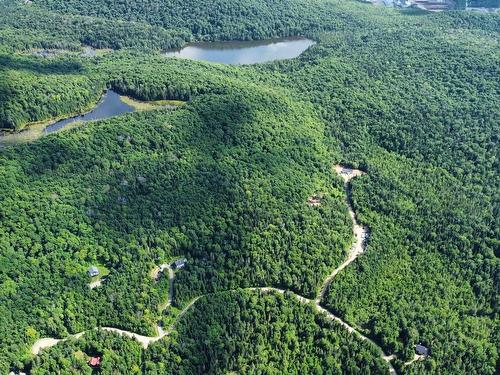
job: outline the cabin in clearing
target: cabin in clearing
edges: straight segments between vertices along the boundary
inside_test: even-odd
[[[99,275],[99,271],[97,267],[96,266],[92,266],[92,268],[91,266],[87,272],[90,277],[94,277]]]
[[[323,197],[323,194],[322,193],[318,193],[308,198],[307,202],[309,206],[316,207],[317,207],[321,206],[321,202]]]
[[[415,347],[415,350],[418,355],[428,356],[428,352],[429,352],[428,348],[421,344],[417,344]]]

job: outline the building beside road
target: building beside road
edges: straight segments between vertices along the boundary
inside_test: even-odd
[[[179,269],[183,268],[186,264],[187,263],[187,259],[185,258],[177,260],[173,263],[173,268],[175,269]]]

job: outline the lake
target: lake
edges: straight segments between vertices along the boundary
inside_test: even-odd
[[[217,42],[206,42],[190,44],[181,49],[166,51],[165,56],[170,57],[184,58],[194,60],[221,63],[234,65],[262,63],[271,61],[295,58],[316,43],[309,39],[299,37],[291,38],[275,39],[259,41],[239,41]]]
[[[62,130],[72,124],[83,122],[105,119],[126,113],[135,111],[134,107],[123,102],[119,94],[109,89],[103,96],[99,102],[93,110],[83,115],[68,118],[49,124],[37,124],[29,126],[20,132],[16,133],[10,133],[0,136],[0,147],[5,146],[29,142],[37,139],[42,136]]]

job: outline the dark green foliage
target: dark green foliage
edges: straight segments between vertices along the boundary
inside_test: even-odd
[[[152,374],[170,373],[175,374],[221,374],[231,372],[246,374],[268,374],[272,373],[285,374],[379,374],[388,373],[387,365],[379,356],[378,350],[370,344],[350,334],[338,324],[330,322],[321,314],[315,313],[312,306],[306,306],[299,303],[294,295],[264,294],[257,292],[227,292],[201,298],[183,318],[177,327],[175,336],[169,341],[163,341],[153,344],[145,355],[145,373]]]
[[[91,373],[91,369],[81,358],[87,359],[94,354],[102,357],[101,372],[105,374],[116,373],[175,374],[221,374],[234,372],[243,374],[272,373],[301,374],[383,374],[387,372],[387,365],[379,356],[378,349],[348,333],[339,325],[326,320],[324,316],[313,311],[313,307],[301,305],[293,295],[261,294],[257,292],[238,291],[214,294],[200,299],[177,325],[177,331],[172,336],[153,344],[142,353],[138,344],[129,339],[121,339],[111,334],[97,331],[88,332],[78,340],[72,339],[46,351],[33,362],[32,374],[63,371],[80,374]]]

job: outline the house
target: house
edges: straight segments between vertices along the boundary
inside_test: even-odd
[[[412,6],[430,11],[441,11],[445,10],[450,9],[452,8],[454,4],[453,1],[449,0],[412,0],[408,2]]]
[[[428,348],[421,344],[417,344],[415,347],[416,353],[419,355],[428,356],[428,352],[429,352]]]
[[[175,269],[179,269],[184,267],[187,262],[187,260],[185,257],[184,259],[180,259],[175,261],[173,265],[174,270]]]
[[[97,267],[95,266],[91,266],[93,267],[90,267],[88,271],[88,275],[91,277],[97,276],[99,275],[99,271]]]
[[[89,361],[88,362],[89,365],[93,367],[97,367],[100,366],[101,361],[101,357],[91,357]]]

